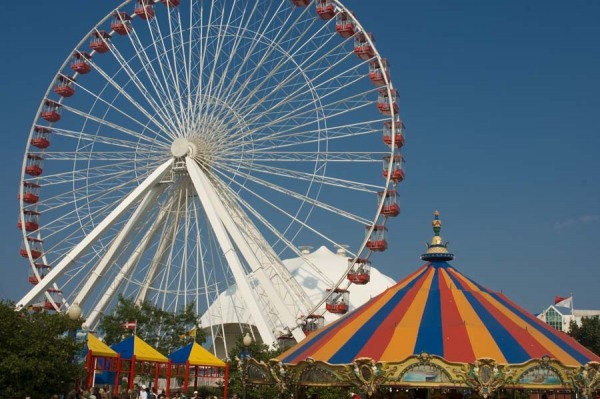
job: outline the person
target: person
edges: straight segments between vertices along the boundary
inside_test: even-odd
[[[193,394],[192,398],[195,399],[199,399],[199,396],[198,391],[194,391]]]
[[[147,385],[142,385],[141,388],[139,396],[140,399],[149,399],[148,394],[148,388],[145,386]]]

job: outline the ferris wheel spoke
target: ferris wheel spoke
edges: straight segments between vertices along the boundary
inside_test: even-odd
[[[255,148],[244,152],[244,154],[250,154],[260,157],[264,154],[266,156],[273,151],[293,147],[287,151],[291,154],[294,147],[309,144],[318,144],[330,142],[334,142],[337,140],[350,140],[358,138],[362,136],[368,136],[376,134],[381,134],[383,121],[381,121],[381,125],[376,127],[373,122],[334,126],[328,126],[326,134],[319,130],[305,130],[297,131],[293,128],[282,130],[277,133],[254,138],[253,143]],[[235,150],[238,146],[229,145],[225,148]]]
[[[358,112],[367,107],[373,107],[373,101],[368,98],[368,93],[361,93],[343,100],[337,100],[328,104],[325,109],[330,112],[326,115],[319,116],[311,119],[310,116],[314,111],[310,110],[308,103],[298,107],[298,111],[303,111],[297,113],[293,116],[283,112],[275,118],[264,124],[259,125],[261,129],[270,128],[275,128],[280,125],[293,122],[298,122],[297,127],[298,129],[313,125],[316,123],[326,122],[350,113]]]
[[[289,198],[295,199],[303,203],[306,203],[327,211],[333,214],[341,216],[349,220],[351,220],[363,225],[373,223],[371,221],[349,212],[344,211],[337,206],[334,206],[317,200],[306,195],[298,193],[286,188],[244,172],[238,169],[234,169],[223,165],[220,172],[226,171],[238,174],[242,176],[246,179],[276,192],[284,194]]]
[[[259,2],[254,2],[251,12],[247,13],[243,9],[240,19],[247,15],[244,23],[239,24],[236,31],[233,35],[234,41],[232,45],[233,50],[230,53],[225,70],[221,75],[221,80],[219,84],[219,96],[225,103],[229,102],[230,97],[235,90],[244,86],[237,83],[247,67],[257,46],[259,45],[259,41],[252,41],[249,45],[244,54],[240,54],[242,58],[240,63],[235,65],[234,70],[234,74],[231,78],[232,84],[226,85],[226,80],[231,63],[236,59],[238,52],[244,50],[243,44],[247,45],[247,40],[246,38],[247,32],[251,31],[251,23],[255,22],[253,18],[258,9]],[[257,18],[259,21],[259,25],[256,30],[260,32],[263,26],[270,26],[275,17],[279,11],[278,8],[269,19]],[[279,7],[283,7],[282,3]]]
[[[318,175],[311,173],[294,170],[285,168],[281,168],[254,163],[252,170],[260,173],[266,176],[271,175],[287,178],[300,181],[312,182],[350,191],[363,192],[371,194],[376,194],[382,187],[371,184]]]
[[[229,72],[238,56],[238,51],[244,51],[244,44],[247,42],[246,35],[255,14],[258,9],[259,2],[253,2],[253,7],[249,13],[245,7],[245,3],[240,9],[240,13],[239,22],[232,32],[227,31],[227,37],[232,38],[228,50],[228,57],[225,62],[225,65],[221,66],[217,64],[216,59],[213,67],[213,71],[219,70],[220,78],[214,87],[215,97],[222,99],[223,103],[229,103],[229,95],[241,73],[244,69],[253,49],[248,49],[242,63],[233,66],[234,75],[230,77]],[[224,41],[218,44],[222,47],[215,50],[217,54],[221,53],[225,44]],[[232,19],[235,5],[232,5],[228,18]],[[226,22],[225,26],[231,26],[232,20]],[[255,47],[258,43],[253,42]]]
[[[269,109],[259,113],[249,120],[249,123],[254,123],[271,113],[275,113],[275,118],[271,118],[270,123],[265,124],[268,126],[274,123],[287,121],[287,120],[299,118],[303,116],[308,116],[315,111],[310,109],[312,102],[304,101],[297,105],[292,97],[276,104]],[[343,109],[347,107],[358,99],[362,107],[375,104],[372,100],[366,97],[375,89],[369,90],[365,92],[359,93],[340,99],[334,96],[344,88],[340,87],[335,89],[326,91],[320,98],[320,109],[328,111],[335,111],[339,109]],[[293,103],[294,114],[285,110],[275,111],[290,103]],[[331,97],[335,99],[328,104],[323,102]],[[351,84],[363,78],[355,75],[354,82],[350,82]],[[337,116],[336,114],[324,116],[324,118],[331,118]],[[300,91],[296,91],[295,94],[301,93]],[[356,110],[354,107],[349,110]],[[345,84],[349,84],[347,81]]]
[[[339,247],[342,245],[312,226],[299,219],[294,215],[268,199],[264,196],[251,189],[246,186],[242,186],[237,184],[247,192],[258,199],[263,203],[269,205],[269,207],[286,217],[290,220],[315,234],[316,236],[335,247]],[[278,232],[278,239],[283,240],[287,233],[285,232]],[[253,211],[252,213],[259,217],[261,213],[257,211]],[[295,251],[298,250],[294,248],[289,248]]]
[[[116,81],[97,63],[93,63],[94,70],[102,77],[104,78],[108,85],[112,87],[144,116],[162,131],[165,130],[164,124],[148,112],[146,108],[137,101],[134,98],[125,87],[121,85]],[[85,91],[93,97],[107,105],[114,108],[114,106],[86,87],[76,82],[75,85]],[[150,106],[154,105],[152,99],[144,96],[145,100]],[[141,126],[145,127],[147,123],[143,124],[137,120],[133,120]],[[137,88],[135,80],[130,80],[134,85]],[[120,113],[123,112],[119,109],[115,109]],[[143,95],[145,93],[141,92],[139,93]],[[127,113],[125,116],[130,117]],[[153,133],[157,133],[155,130]]]
[[[311,65],[305,67],[298,65],[295,70],[290,73],[286,73],[284,79],[278,82],[276,86],[267,91],[259,100],[253,103],[249,108],[246,103],[241,108],[246,110],[246,115],[251,115],[265,103],[269,101],[275,104],[263,112],[267,113],[290,103],[303,100],[308,92],[314,93],[320,90],[328,93],[323,96],[316,96],[322,99],[334,94],[339,91],[364,79],[364,74],[360,73],[358,65],[343,72],[339,72],[328,77],[324,76],[351,55],[346,52],[343,57],[332,63],[330,62],[325,65],[318,67]],[[303,70],[309,70],[313,73],[318,72],[317,74],[312,75],[310,80],[306,78],[303,83],[292,85],[293,90],[291,92],[288,87],[298,75],[305,75]],[[285,98],[285,101],[279,101],[270,99],[276,95],[280,95]],[[323,61],[322,58],[316,61]],[[298,70],[298,74],[294,73]]]
[[[170,51],[167,47],[167,38],[163,34],[158,17],[149,22],[149,32],[151,36],[152,44],[156,57],[156,61],[158,72],[162,81],[164,83],[163,88],[171,110],[172,118],[177,129],[183,125],[176,103],[180,101],[180,96],[178,96],[178,87],[177,74],[172,65],[169,55]],[[176,11],[168,10],[168,13]]]
[[[124,127],[115,123],[110,122],[102,118],[69,106],[63,104],[62,108],[67,111],[71,113],[79,116],[87,120],[93,121],[99,124],[136,138],[140,140],[153,143],[157,145],[163,145],[158,140],[150,138],[142,134],[132,130]]]
[[[265,77],[255,79],[258,73],[270,58],[275,51],[280,50],[277,45],[272,45],[264,53],[257,62],[255,66],[241,87],[249,87],[251,82],[255,81],[259,84],[249,92],[245,93],[240,92],[237,96],[233,98],[232,103],[239,108],[245,105],[247,101],[240,103],[240,98],[250,99],[255,97],[264,83],[271,79],[279,69],[280,65],[271,70]],[[274,17],[262,32],[268,32],[273,35],[271,38],[259,38],[276,44],[279,41],[285,41],[287,37],[294,32],[298,33],[302,31],[295,29],[296,23],[292,21],[292,13],[281,12],[281,8],[272,14]],[[275,17],[283,14],[287,15],[283,20],[277,21]],[[272,22],[279,22],[278,29]],[[314,20],[308,28],[316,23]],[[280,7],[284,6],[281,3]]]
[[[136,155],[130,151],[123,151],[119,152],[115,151],[107,152],[92,151],[86,152],[62,152],[46,151],[44,154],[44,160],[69,161],[77,160],[75,161],[121,161],[130,162],[132,159],[132,154]],[[164,158],[164,151],[155,151],[144,152],[140,158],[135,160],[138,162],[151,161],[156,161]]]
[[[96,144],[104,144],[112,147],[129,148],[127,149],[139,148],[145,151],[154,149],[151,144],[143,144],[139,142],[135,142],[118,138],[109,137],[97,134],[88,133],[83,131],[77,131],[58,128],[55,124],[52,128],[52,134],[62,137],[75,139],[79,141]]]
[[[132,172],[132,167],[135,167],[139,170],[148,170],[157,165],[146,165],[139,163],[135,160],[129,160],[129,162],[122,162],[115,164],[96,165],[87,170],[82,170],[59,172],[53,174],[47,173],[39,181],[45,186],[50,186],[58,184],[71,183],[79,181],[85,182],[86,180],[100,177],[105,178],[112,177],[117,183],[122,181],[121,177],[130,176]],[[139,177],[141,180],[143,177]]]
[[[281,55],[277,63],[269,72],[268,76],[259,83],[255,89],[255,93],[263,93],[256,99],[259,103],[253,103],[251,107],[248,107],[250,96],[246,97],[245,102],[236,105],[243,109],[249,108],[247,113],[251,114],[261,105],[267,101],[276,93],[280,93],[280,90],[288,85],[299,76],[306,76],[306,71],[321,71],[321,74],[333,70],[340,60],[349,57],[349,52],[343,51],[343,42],[333,47],[319,56],[316,56],[317,52],[306,49],[309,43],[316,43],[318,37],[324,37],[328,38],[327,40],[319,41],[324,48],[329,48],[327,46],[334,36],[328,33],[324,33],[324,26],[311,36],[305,39],[304,34],[299,34],[296,43],[300,44],[297,49],[292,48],[287,52]],[[275,79],[276,86],[267,90],[261,90],[265,85],[280,72],[282,72],[283,79]],[[312,85],[308,83],[313,80],[318,81],[320,74],[310,79],[305,78],[304,91],[308,90],[312,90]],[[322,67],[319,63],[323,64],[323,60],[328,60]],[[332,55],[335,55],[334,60],[331,60]],[[288,69],[284,69],[287,65]]]
[[[172,116],[167,113],[170,103],[169,98],[161,83],[162,81],[154,70],[154,64],[147,54],[143,45],[139,43],[139,39],[135,33],[130,36],[130,42],[137,58],[140,64],[140,69],[146,74],[148,84],[143,83],[139,75],[132,67],[116,46],[111,46],[111,53],[129,79],[134,85],[145,100],[150,105],[151,109],[155,110],[163,122],[162,125],[168,126],[172,129],[176,129],[177,125]],[[155,95],[149,92],[148,85],[154,90]]]

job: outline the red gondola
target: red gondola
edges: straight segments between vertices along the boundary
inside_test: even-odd
[[[391,156],[387,156],[383,158],[383,171],[382,173],[384,178],[388,178],[388,172],[390,164],[392,162],[391,171],[391,175],[390,179],[395,183],[403,181],[405,176],[404,171],[404,166],[403,168],[404,161],[402,155],[396,155],[392,157]]]
[[[37,259],[41,257],[43,250],[42,246],[43,240],[38,239],[31,237],[27,237],[27,242],[28,240],[30,252],[33,259]],[[20,249],[20,255],[25,258],[29,258],[29,253],[25,247]]]
[[[353,20],[346,11],[342,11],[337,14],[336,21],[336,30],[339,35],[344,38],[348,38],[352,36],[356,33],[354,22]]]
[[[33,285],[37,285],[39,282],[40,281],[36,275],[32,274],[31,273],[28,278],[29,283]],[[40,277],[42,277],[41,275]]]
[[[381,63],[376,59],[369,62],[369,77],[372,83],[376,86],[386,86],[386,80],[388,81],[390,80],[389,67],[389,63],[387,59],[381,59]]]
[[[50,300],[46,300],[44,303],[44,306],[43,306],[45,310],[56,310],[54,306]],[[57,308],[60,308],[62,304],[57,302],[56,305]]]
[[[40,213],[35,211],[29,210],[24,210],[23,215],[24,225],[21,219],[18,219],[17,226],[21,230],[24,226],[26,231],[30,232],[38,230],[39,226],[39,217]]]
[[[180,0],[161,0],[161,4],[162,3],[168,7],[175,7],[180,5]]]
[[[335,8],[332,0],[317,0],[316,5],[316,12],[319,17],[324,20],[328,20],[332,19],[335,15]]]
[[[345,314],[349,309],[349,291],[344,289],[337,288],[332,290],[327,288],[327,293],[331,293],[328,297],[326,301],[326,310],[332,313],[339,314]]]
[[[303,7],[308,6],[311,0],[291,0],[292,4],[294,4],[296,6],[301,6]]]
[[[348,280],[355,284],[360,285],[367,284],[370,280],[370,262],[368,259],[358,258],[355,263],[353,268],[348,272],[347,276]],[[349,265],[353,262],[352,258],[348,259]]]
[[[48,138],[49,134],[51,133],[51,129],[47,127],[39,126],[36,125],[34,128],[34,134],[30,142],[31,145],[40,149],[45,149],[50,146],[50,142]]]
[[[396,148],[400,148],[404,145],[405,141],[404,132],[404,124],[402,120],[396,119],[394,125],[391,120],[386,122],[385,120],[383,130],[383,139],[384,143],[390,146],[392,145],[392,138],[396,147]],[[394,126],[392,129],[392,125]]]
[[[396,89],[391,89],[388,94],[388,88],[383,88],[378,90],[378,99],[377,106],[380,112],[384,115],[391,116],[393,113],[395,116],[398,112],[398,94]]]
[[[71,68],[72,70],[80,74],[88,74],[91,70],[91,66],[89,62],[92,58],[91,55],[86,52],[81,52],[77,51],[72,55]]]
[[[383,192],[378,192],[379,201],[383,200],[383,206],[381,212],[382,215],[388,217],[397,217],[400,213],[400,207],[397,201],[398,194],[396,190],[388,190],[385,194],[385,198],[382,197],[384,196]]]
[[[105,31],[94,31],[92,35],[90,43],[90,47],[94,50],[99,53],[105,53],[109,51],[109,46],[108,41],[111,37],[109,33]]]
[[[75,93],[74,84],[74,79],[63,75],[59,75],[57,79],[57,84],[54,89],[55,93],[63,97],[71,97]]]
[[[152,6],[153,1],[149,0],[136,0],[136,4],[134,12],[137,16],[144,20],[150,20],[155,17],[155,12]]]
[[[120,35],[125,35],[129,34],[132,30],[131,20],[131,16],[124,12],[115,12],[113,15],[112,21],[110,26],[113,31]]]
[[[25,173],[31,176],[35,177],[40,176],[43,172],[42,166],[43,162],[43,158],[41,156],[29,153],[31,154],[27,154],[27,163],[25,169]]]
[[[61,117],[60,113],[60,109],[61,105],[60,104],[50,100],[45,100],[40,117],[45,120],[52,123],[59,121]]]
[[[304,321],[303,330],[304,334],[307,335],[323,327],[325,323],[324,316],[315,314],[311,314],[306,317]]]
[[[23,202],[30,204],[36,204],[39,200],[39,191],[40,185],[26,181],[23,181]],[[17,198],[20,199],[20,192]]]
[[[373,230],[367,242],[366,247],[370,250],[376,252],[381,252],[387,250],[388,244],[386,238],[387,228],[382,225],[375,225]],[[368,232],[370,230],[370,226],[366,226]]]
[[[365,60],[371,59],[375,54],[374,48],[371,44],[374,40],[374,36],[370,33],[359,32],[359,33],[355,35],[354,52],[360,59]]]

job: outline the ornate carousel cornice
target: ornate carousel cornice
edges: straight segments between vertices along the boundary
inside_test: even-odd
[[[489,358],[478,359],[472,363],[454,363],[437,356],[422,353],[410,357],[401,362],[377,362],[369,358],[357,358],[351,364],[335,365],[309,358],[294,365],[286,364],[274,359],[266,363],[250,359],[247,364],[248,370],[248,383],[275,385],[283,392],[297,386],[328,387],[350,387],[370,396],[380,388],[389,387],[447,389],[468,389],[486,399],[501,389],[515,390],[552,391],[575,391],[585,398],[593,397],[592,394],[600,389],[600,362],[590,362],[581,367],[567,366],[558,361],[547,356],[520,364],[499,364],[496,360]]]

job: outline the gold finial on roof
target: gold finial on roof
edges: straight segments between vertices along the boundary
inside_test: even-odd
[[[432,225],[434,233],[434,237],[432,239],[430,244],[427,244],[427,252],[420,257],[424,260],[451,260],[455,257],[447,251],[448,242],[444,244],[440,233],[442,222],[439,218],[439,212],[437,209],[434,213],[434,220],[432,221]]]

